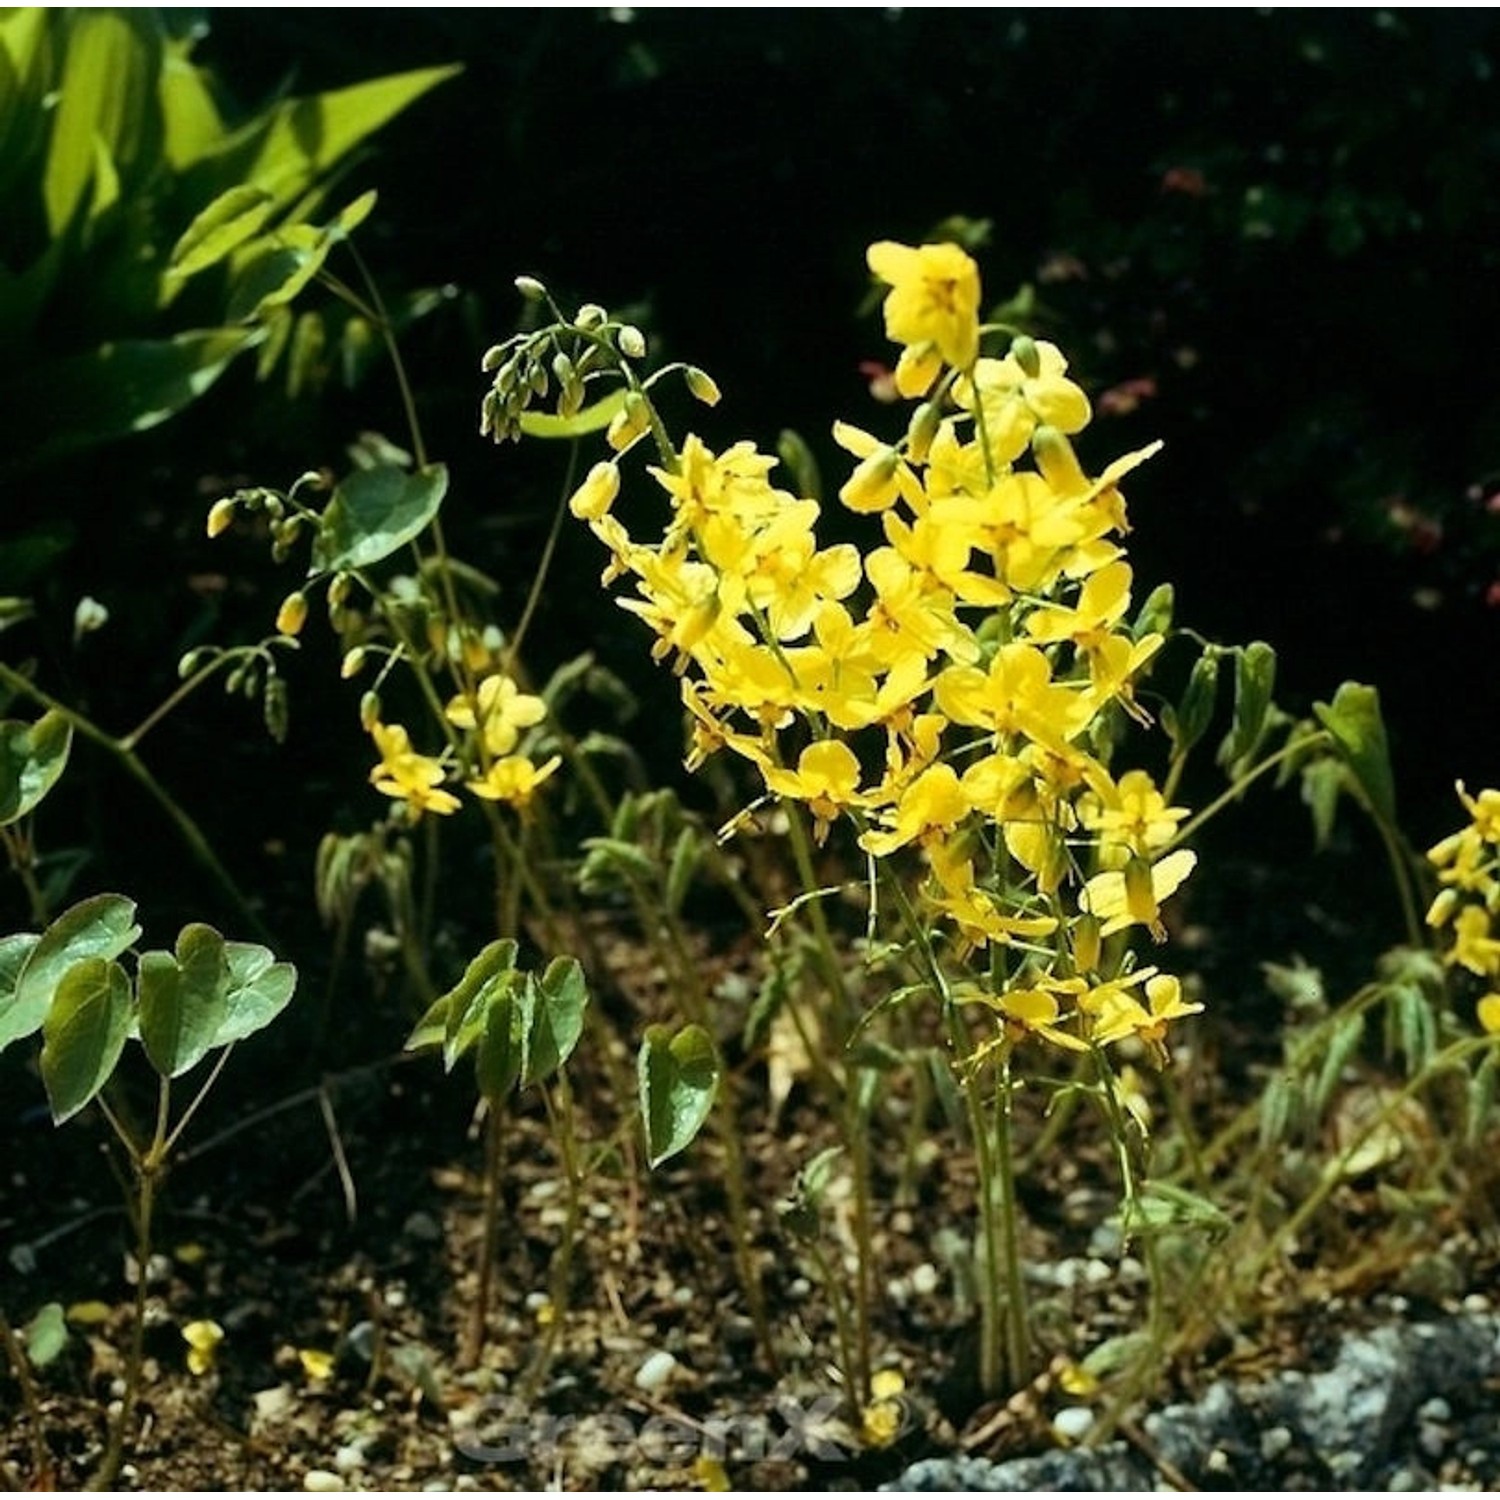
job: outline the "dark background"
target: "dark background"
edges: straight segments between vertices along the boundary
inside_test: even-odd
[[[1268,639],[1281,656],[1279,698],[1297,713],[1350,677],[1381,688],[1408,828],[1424,844],[1459,820],[1451,783],[1500,781],[1495,729],[1500,629],[1500,405],[1494,373],[1500,245],[1500,22],[1485,12],[646,11],[242,10],[205,10],[198,54],[239,107],[453,60],[466,69],[381,132],[347,188],[378,187],[381,205],[357,239],[386,289],[449,287],[448,300],[404,338],[431,451],[454,470],[446,521],[462,552],[508,585],[500,616],[515,620],[555,503],[564,458],[545,444],[495,450],[477,435],[481,351],[517,327],[516,273],[541,275],[562,299],[631,309],[663,358],[687,358],[714,373],[726,396],[716,411],[685,413],[714,445],[799,428],[837,486],[843,461],[827,435],[835,416],[879,427],[862,362],[889,359],[862,254],[879,237],[917,241],[950,214],[993,221],[979,258],[992,304],[1032,288],[1035,328],[1064,346],[1101,412],[1082,449],[1093,466],[1159,436],[1166,450],[1129,485],[1139,588],[1172,579],[1181,621],[1222,642]],[[360,388],[290,405],[239,368],[195,408],[165,427],[49,477],[59,499],[98,518],[52,584],[59,602],[92,592],[115,611],[114,633],[58,669],[103,722],[120,726],[167,689],[183,646],[261,636],[289,582],[249,548],[201,540],[205,506],[230,483],[287,484],[368,427],[403,437],[394,385],[382,367]],[[369,822],[372,796],[350,751],[356,691],[335,684],[331,648],[316,619],[292,676],[294,733],[285,751],[263,741],[245,706],[204,701],[152,740],[152,763],[235,854],[248,887],[275,879],[268,858],[300,889],[318,830]],[[529,649],[536,675],[589,646],[638,687],[650,710],[636,731],[666,776],[679,754],[673,684],[594,584],[600,563],[591,538],[571,529]],[[129,882],[131,862],[164,843],[157,812],[117,802],[107,780],[94,794],[110,808],[101,872]],[[1237,820],[1235,847],[1296,863],[1312,846],[1292,793]],[[217,593],[194,584],[215,571],[231,580]]]

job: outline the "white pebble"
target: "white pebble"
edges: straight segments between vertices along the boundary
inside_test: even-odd
[[[1071,1406],[1060,1409],[1053,1418],[1052,1427],[1061,1440],[1073,1442],[1080,1441],[1094,1425],[1094,1413],[1088,1407],[1078,1406]]]
[[[930,1263],[923,1263],[914,1269],[911,1275],[911,1286],[918,1295],[927,1296],[935,1292],[939,1285],[939,1275],[935,1267]]]
[[[344,1491],[346,1487],[344,1480],[338,1473],[321,1469],[311,1469],[304,1474],[303,1487],[305,1491],[323,1493]]]
[[[659,1389],[667,1382],[677,1364],[675,1357],[667,1351],[657,1350],[647,1356],[635,1374],[634,1383],[637,1388],[648,1391]]]
[[[334,1457],[334,1467],[340,1474],[348,1474],[365,1466],[365,1454],[361,1447],[354,1444],[347,1444],[338,1448]]]
[[[1286,1452],[1293,1444],[1293,1434],[1286,1426],[1275,1426],[1265,1429],[1260,1436],[1260,1449],[1263,1460],[1272,1462]]]

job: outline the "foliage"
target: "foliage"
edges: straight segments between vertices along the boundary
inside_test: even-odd
[[[453,72],[430,68],[304,98],[281,99],[240,122],[224,117],[214,79],[192,61],[193,24],[165,11],[16,9],[0,18],[0,336],[13,353],[0,389],[0,468],[31,470],[64,454],[155,425],[196,399],[241,355],[255,350],[262,378],[286,360],[293,390],[315,382],[326,339],[317,313],[294,313],[292,302],[374,204],[369,193],[329,215],[326,204],[362,141]],[[369,330],[345,327],[351,349]]]

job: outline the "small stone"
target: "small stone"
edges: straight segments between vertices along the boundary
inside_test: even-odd
[[[1071,1406],[1060,1409],[1055,1415],[1052,1422],[1053,1429],[1060,1439],[1067,1442],[1076,1442],[1081,1440],[1094,1425],[1094,1413],[1090,1408],[1082,1406]]]
[[[434,1216],[424,1211],[415,1211],[407,1218],[403,1226],[403,1232],[408,1238],[426,1243],[438,1243],[443,1237],[443,1228]]]
[[[290,1410],[294,1403],[293,1391],[289,1385],[284,1384],[256,1392],[251,1397],[254,1410],[254,1418],[257,1423],[266,1423],[273,1422]]]
[[[1086,1262],[1084,1268],[1084,1281],[1090,1285],[1100,1285],[1112,1279],[1115,1273],[1110,1265],[1101,1259],[1093,1258]]]
[[[1446,1423],[1452,1419],[1452,1409],[1448,1401],[1439,1396],[1430,1399],[1422,1404],[1418,1411],[1419,1418],[1434,1423]]]
[[[1443,1426],[1429,1422],[1421,1422],[1419,1426],[1417,1442],[1420,1449],[1425,1456],[1435,1460],[1441,1458],[1447,1447],[1448,1441],[1448,1432]]]
[[[1293,1435],[1289,1428],[1282,1426],[1273,1426],[1262,1431],[1260,1438],[1260,1450],[1263,1460],[1269,1463],[1274,1461],[1290,1449],[1293,1443]]]
[[[597,1221],[604,1221],[613,1218],[613,1211],[608,1203],[596,1200],[587,1205],[589,1216]]]
[[[430,1493],[449,1492],[451,1488],[449,1484],[445,1481],[440,1479],[434,1479],[426,1482],[423,1486],[423,1492]]]
[[[1206,1467],[1211,1474],[1228,1474],[1231,1468],[1230,1456],[1223,1448],[1215,1447],[1209,1453],[1206,1460]]]
[[[788,1286],[787,1291],[789,1296],[798,1299],[806,1298],[811,1292],[812,1286],[809,1278],[798,1276]]]
[[[549,1293],[538,1291],[532,1291],[526,1295],[525,1306],[528,1311],[534,1312],[550,1303],[551,1299]]]
[[[362,1448],[354,1444],[346,1444],[337,1449],[334,1456],[334,1467],[340,1474],[348,1474],[364,1467],[366,1459]]]
[[[311,1469],[304,1474],[303,1485],[304,1491],[324,1493],[345,1491],[346,1487],[344,1480],[338,1473],[321,1469]]]
[[[398,1285],[394,1285],[386,1289],[384,1296],[385,1305],[392,1310],[399,1310],[407,1305],[407,1294],[404,1287]]]
[[[938,1288],[940,1279],[937,1269],[930,1263],[922,1263],[911,1274],[911,1288],[918,1296],[931,1296]]]
[[[1492,1305],[1491,1300],[1482,1293],[1471,1293],[1463,1298],[1462,1307],[1465,1312],[1473,1314],[1482,1314],[1489,1311]]]
[[[637,1388],[647,1391],[657,1390],[664,1386],[671,1376],[677,1364],[675,1357],[667,1351],[659,1350],[652,1352],[642,1363],[635,1374],[634,1383]]]

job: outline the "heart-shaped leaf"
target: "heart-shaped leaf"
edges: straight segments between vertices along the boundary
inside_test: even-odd
[[[394,465],[386,464],[355,471],[338,485],[322,516],[313,551],[313,566],[318,571],[350,570],[370,566],[400,549],[420,534],[436,516],[447,489],[447,467],[437,463],[410,473]]]
[[[693,1140],[707,1118],[716,1094],[719,1078],[717,1054],[711,1037],[703,1027],[689,1024],[673,1036],[665,1026],[649,1027],[638,1058],[638,1083],[641,1112],[646,1134],[649,1166],[654,1167],[685,1148]]]
[[[133,921],[137,903],[120,895],[100,894],[80,902],[57,918],[33,945],[18,974],[9,1004],[0,999],[0,1049],[19,1039],[32,1035],[41,1027],[62,977],[82,958],[116,959],[140,934],[141,928]]]
[[[1337,690],[1332,704],[1314,703],[1314,710],[1319,720],[1333,737],[1341,754],[1376,815],[1388,825],[1395,821],[1395,787],[1377,689],[1367,685],[1345,681]]]
[[[223,945],[228,971],[228,981],[219,1024],[209,1047],[226,1046],[250,1036],[270,1023],[289,1003],[296,988],[297,974],[293,964],[276,961],[270,950],[258,944],[228,942]]]
[[[43,1025],[42,1074],[55,1123],[61,1124],[79,1112],[100,1092],[112,1074],[127,1040],[132,1019],[130,978],[119,964],[102,957],[85,957],[68,969],[58,984]]]
[[[544,1081],[568,1060],[582,1033],[589,996],[581,965],[573,958],[557,958],[550,963],[541,980],[530,979],[526,988],[529,999],[525,1044],[523,1083],[527,1085]]]
[[[445,1070],[451,1071],[458,1060],[479,1038],[485,1027],[486,1007],[494,1002],[514,984],[517,946],[513,939],[502,939],[490,943],[470,962],[458,984],[441,999],[448,1004],[443,1037]]]
[[[43,798],[62,774],[67,761],[72,739],[72,729],[64,715],[50,710],[33,725],[11,720],[0,723],[0,827],[9,824],[28,814]]]
[[[490,997],[480,1020],[475,1053],[476,1082],[480,1093],[493,1104],[498,1104],[513,1088],[521,1074],[525,1049],[526,1014],[521,1002],[524,991],[509,982],[497,987],[493,984],[485,993]]]
[[[139,966],[137,984],[141,1041],[153,1066],[165,1077],[174,1078],[191,1069],[214,1047],[226,1019],[230,974],[225,941],[215,929],[204,924],[189,924],[178,937],[176,957],[159,951],[143,955]]]

